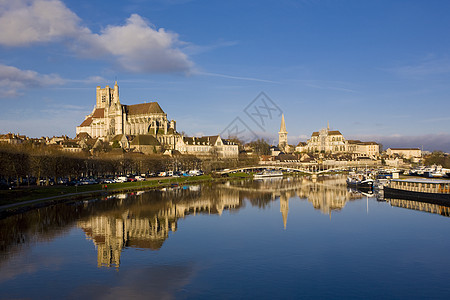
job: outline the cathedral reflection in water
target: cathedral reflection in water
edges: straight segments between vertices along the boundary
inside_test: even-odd
[[[104,266],[108,267],[120,265],[120,257],[123,247],[130,247],[159,250],[168,237],[170,231],[175,232],[177,228],[177,220],[188,215],[193,215],[201,213],[221,215],[224,210],[238,208],[241,203],[238,192],[230,191],[215,190],[204,188],[200,191],[200,186],[191,186],[186,189],[180,188],[161,191],[154,191],[137,195],[120,195],[124,198],[122,202],[125,206],[125,211],[120,212],[120,207],[103,215],[90,217],[85,220],[78,221],[78,227],[82,228],[88,238],[94,242],[98,252],[98,267]]]
[[[331,217],[332,212],[342,210],[348,201],[361,199],[363,195],[347,188],[345,178],[341,176],[332,176],[319,180],[308,177],[227,182],[222,184],[197,186],[187,186],[133,194],[116,195],[107,201],[116,204],[101,212],[81,219],[77,224],[85,233],[87,238],[93,241],[98,251],[98,267],[119,267],[122,250],[127,247],[156,250],[160,249],[171,231],[176,232],[178,219],[184,218],[188,215],[205,214],[214,214],[221,215],[224,210],[238,210],[246,203],[256,206],[264,207],[279,199],[280,211],[284,228],[286,230],[289,208],[289,201],[296,197],[311,203],[314,208]],[[437,205],[404,200],[390,200],[391,205],[449,216],[449,208]]]

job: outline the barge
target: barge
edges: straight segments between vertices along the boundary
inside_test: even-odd
[[[450,204],[450,180],[415,179],[393,179],[384,188],[384,197],[389,198],[424,201],[432,203],[445,204]]]

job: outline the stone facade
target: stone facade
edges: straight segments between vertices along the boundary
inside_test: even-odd
[[[344,153],[348,151],[346,141],[344,137],[340,132],[335,130],[331,131],[327,125],[327,128],[322,129],[319,131],[312,133],[311,138],[307,141],[307,145],[303,148],[308,152],[314,152],[337,153]]]
[[[216,156],[219,158],[238,158],[239,154],[239,146],[236,144],[220,137],[220,134],[215,136],[193,137],[184,137],[178,140],[174,150],[176,150],[183,154],[189,154],[199,156]]]
[[[341,132],[337,130],[330,130],[329,125],[326,126],[328,127],[312,133],[311,138],[306,142],[299,142],[296,148],[296,152],[301,152],[312,153],[317,152],[333,154],[350,154],[357,156],[369,157],[375,159],[379,154],[379,144],[375,142],[364,142],[357,140],[346,140]]]
[[[112,89],[108,85],[105,88],[97,87],[96,92],[96,104],[91,114],[87,115],[81,125],[76,128],[76,134],[86,133],[93,138],[100,138],[108,141],[117,135],[144,135],[149,134],[155,136],[162,145],[166,148],[173,149],[178,139],[182,138],[176,133],[176,122],[173,120],[168,120],[167,115],[162,109],[157,102],[144,103],[133,105],[124,105],[120,103],[119,94],[119,89],[117,81]]]
[[[407,159],[413,158],[417,158],[422,156],[422,151],[418,148],[389,148],[386,150],[386,154],[390,156],[399,155],[397,156],[403,157]]]

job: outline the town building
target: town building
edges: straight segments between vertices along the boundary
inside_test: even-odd
[[[20,144],[24,141],[28,139],[27,137],[22,135],[12,133],[9,133],[5,134],[0,134],[0,143],[16,144]]]
[[[239,146],[233,142],[221,138],[219,134],[215,136],[191,137],[184,137],[178,140],[175,146],[175,150],[176,150],[183,154],[188,154],[198,156],[216,156],[219,158],[237,158],[239,155]]]
[[[375,142],[363,142],[359,140],[346,140],[341,132],[337,130],[330,130],[329,123],[328,123],[326,128],[313,132],[310,139],[306,142],[301,142],[296,146],[295,151],[301,153],[316,153],[339,154],[352,154],[355,158],[360,157],[368,157],[374,159],[379,156],[379,144]]]
[[[402,157],[407,159],[416,158],[420,158],[422,155],[422,151],[418,148],[389,148],[386,150],[386,154],[391,157],[393,156],[397,156]]]
[[[375,142],[362,142],[359,140],[347,140],[347,149],[348,153],[356,154],[357,155],[361,156],[365,156],[373,158],[379,156],[380,151],[379,144]]]

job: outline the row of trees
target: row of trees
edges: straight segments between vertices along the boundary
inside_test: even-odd
[[[445,168],[450,168],[450,156],[441,151],[435,151],[429,155],[425,157],[424,162],[425,165],[440,165],[444,167]]]
[[[146,155],[139,153],[123,153],[119,154],[103,153],[96,156],[91,156],[87,153],[67,153],[51,147],[46,146],[26,145],[10,145],[4,144],[0,146],[0,178],[8,180],[14,179],[19,184],[26,181],[30,182],[29,178],[35,178],[38,180],[42,178],[69,178],[69,180],[82,177],[98,177],[112,175],[153,173],[171,170],[175,171],[184,170],[202,169],[207,172],[210,172],[218,169],[256,163],[254,159],[244,157],[239,160],[201,160],[195,156],[185,155],[174,156],[174,157],[159,155]]]

